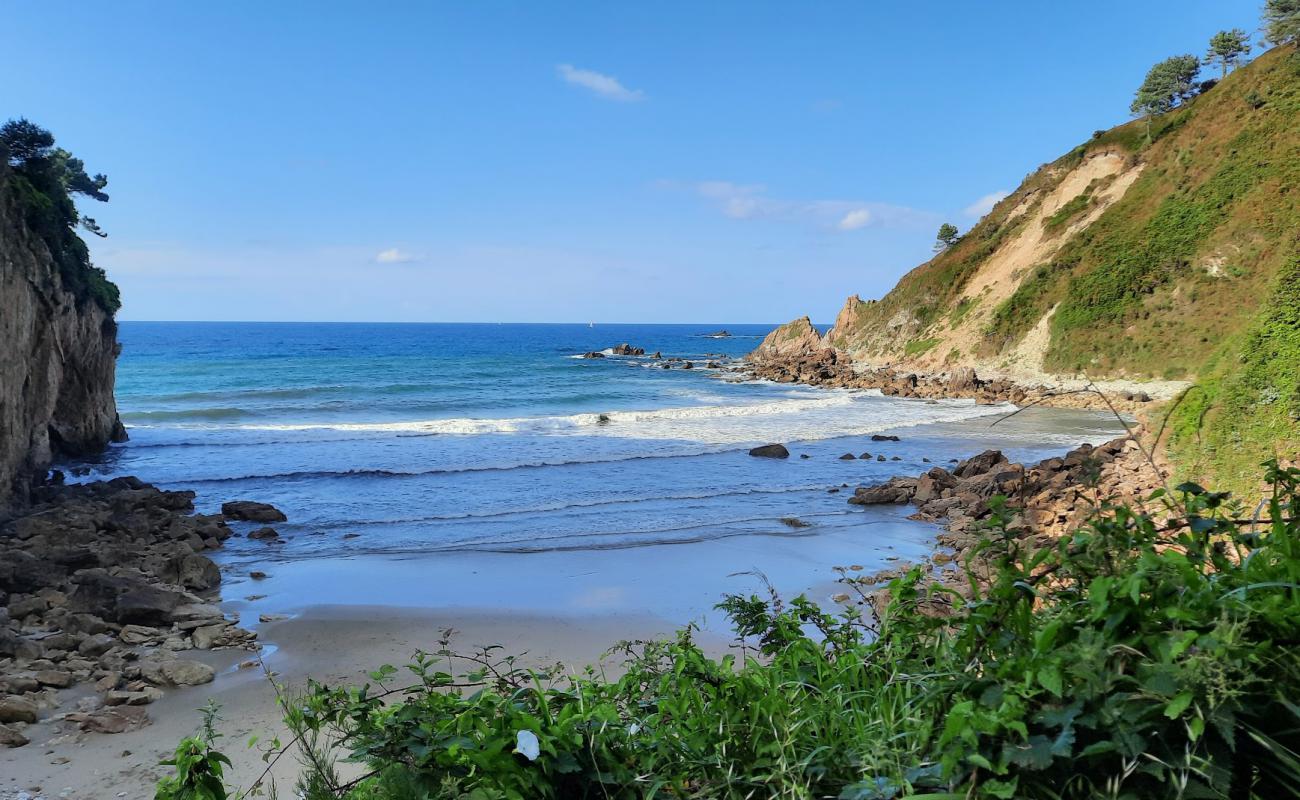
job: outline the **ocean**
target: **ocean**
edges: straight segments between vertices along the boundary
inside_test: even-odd
[[[167,323],[122,322],[117,388],[119,409],[131,439],[90,463],[91,479],[131,474],[166,488],[193,489],[201,511],[216,511],[223,500],[250,499],[273,503],[288,514],[279,545],[233,538],[222,557],[228,560],[298,560],[362,554],[430,554],[466,551],[521,553],[631,548],[755,535],[797,537],[854,530],[874,513],[846,504],[852,486],[913,473],[996,446],[1020,458],[1044,457],[1083,441],[1100,441],[1116,434],[1117,423],[1093,412],[1038,411],[1004,419],[1012,407],[890,398],[873,393],[746,381],[706,362],[741,358],[771,327],[762,325]],[[624,342],[695,363],[694,369],[660,369],[661,361],[646,357],[580,358]],[[789,460],[754,458],[746,450],[767,442],[786,442],[793,454]],[[900,442],[872,442],[872,432],[899,434]],[[732,336],[716,339],[707,335],[724,327]],[[870,459],[840,460],[847,451]]]

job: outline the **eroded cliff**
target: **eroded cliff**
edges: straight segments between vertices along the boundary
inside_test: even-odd
[[[85,454],[103,449],[112,439],[124,437],[114,402],[115,363],[119,349],[116,324],[111,312],[86,294],[68,288],[60,264],[45,238],[30,225],[29,204],[41,200],[8,166],[0,162],[0,508],[24,498],[28,477],[46,468],[56,456]]]

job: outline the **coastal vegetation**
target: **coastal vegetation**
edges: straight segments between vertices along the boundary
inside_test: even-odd
[[[75,231],[79,228],[101,237],[106,235],[94,218],[83,214],[75,207],[74,194],[103,203],[110,198],[104,191],[109,181],[104,174],[88,175],[83,161],[61,148],[57,148],[52,133],[21,117],[0,126],[0,191],[8,193],[23,215],[28,228],[42,240],[57,264],[65,287],[81,300],[94,302],[111,315],[120,307],[119,291],[103,271],[92,264],[87,247]]]
[[[297,789],[305,798],[727,798],[764,797],[874,799],[910,796],[941,798],[1276,798],[1300,793],[1300,662],[1293,653],[1300,636],[1300,471],[1272,464],[1264,475],[1272,490],[1265,511],[1253,518],[1228,496],[1189,483],[1154,493],[1140,507],[1097,503],[1086,525],[1040,548],[1018,528],[1006,503],[995,499],[981,544],[966,555],[964,587],[934,585],[919,567],[890,583],[885,601],[873,606],[857,577],[841,579],[858,601],[831,613],[802,598],[731,596],[720,605],[734,623],[740,655],[708,656],[689,627],[668,641],[625,643],[615,651],[626,660],[622,677],[526,670],[494,648],[459,655],[450,646],[419,656],[403,670],[383,666],[361,688],[312,683],[304,695],[283,700],[291,738],[266,752],[271,761],[292,750],[305,767]],[[266,786],[231,791],[220,783],[225,761],[209,731],[181,743],[158,799],[243,797]],[[339,776],[340,757],[363,766],[357,778]]]

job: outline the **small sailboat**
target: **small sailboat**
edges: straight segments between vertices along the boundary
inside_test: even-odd
[[[588,328],[594,328],[594,322],[589,322]]]

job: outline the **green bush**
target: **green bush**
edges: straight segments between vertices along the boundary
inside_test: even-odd
[[[350,760],[366,766],[361,778],[344,782],[329,765],[307,770],[299,789],[307,798],[842,798],[1279,798],[1300,791],[1300,470],[1269,466],[1274,494],[1259,522],[1249,521],[1228,497],[1187,483],[1167,497],[1161,489],[1145,505],[1166,510],[1153,516],[1136,508],[1101,506],[1086,526],[1044,549],[1033,549],[1001,499],[995,500],[986,535],[965,562],[967,586],[961,593],[930,582],[919,567],[891,584],[881,613],[826,612],[804,599],[732,596],[722,603],[738,634],[742,655],[711,659],[685,628],[673,640],[623,645],[627,672],[615,681],[593,671],[569,677],[522,669],[490,648],[464,657],[447,650],[415,658],[409,685],[393,685],[397,670],[388,666],[373,675],[375,686],[335,687],[312,683],[306,696],[289,704],[289,723],[299,742],[336,742]],[[330,765],[332,757],[312,756],[303,763]]]

